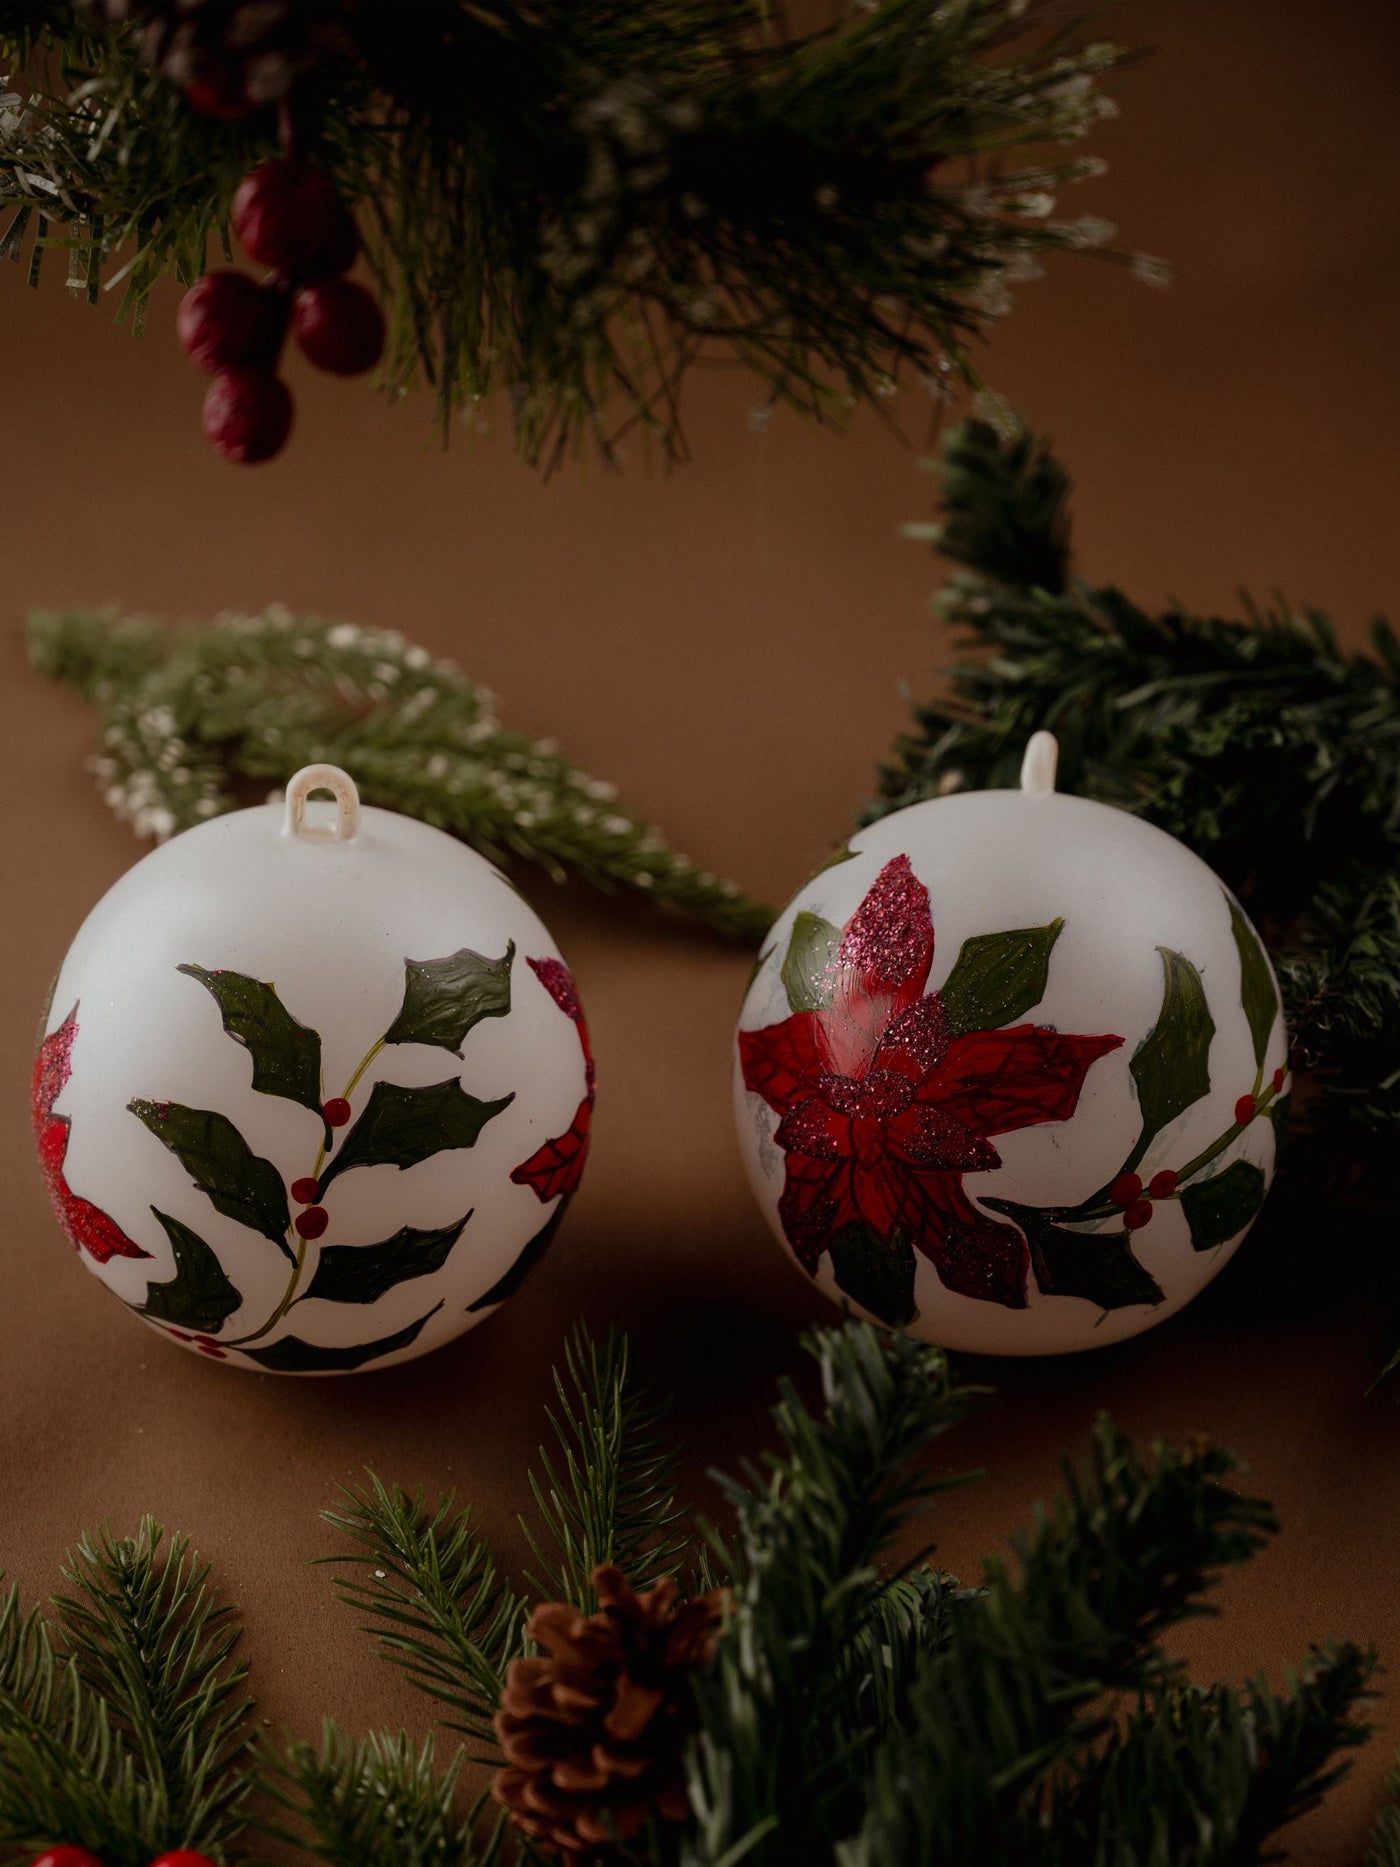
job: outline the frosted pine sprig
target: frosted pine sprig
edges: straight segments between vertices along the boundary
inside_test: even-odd
[[[281,781],[304,764],[329,760],[350,769],[366,802],[399,810],[453,833],[495,859],[513,854],[538,863],[557,879],[572,871],[605,888],[629,887],[695,916],[733,939],[758,940],[772,915],[729,882],[700,867],[619,806],[615,787],[580,770],[554,744],[505,727],[496,716],[494,694],[395,632],[291,613],[275,606],[258,615],[227,615],[208,628],[165,628],[138,618],[78,611],[36,614],[29,619],[29,654],[38,668],[75,686],[103,708],[102,750],[92,763],[107,804],[141,836],[159,840],[247,801],[238,781]]]

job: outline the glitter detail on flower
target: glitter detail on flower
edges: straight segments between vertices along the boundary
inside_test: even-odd
[[[515,1184],[529,1185],[541,1202],[571,1196],[581,1180],[591,1140],[591,1119],[595,1097],[595,1069],[587,1027],[574,979],[562,961],[549,957],[539,959],[527,957],[527,963],[561,1011],[571,1018],[577,1027],[585,1065],[585,1094],[566,1133],[547,1141],[510,1174]]]
[[[1028,1023],[983,1030],[952,1030],[941,993],[925,993],[935,948],[929,896],[904,855],[889,861],[844,930],[822,980],[824,1004],[762,1029],[738,1034],[743,1081],[781,1116],[774,1139],[787,1157],[779,1213],[785,1234],[809,1274],[850,1228],[862,1228],[891,1251],[905,1241],[931,1261],[947,1289],[1015,1309],[1025,1307],[1029,1257],[1022,1233],[973,1205],[963,1186],[964,1175],[996,1169],[1002,1160],[990,1137],[1073,1117],[1089,1066],[1124,1042],[1119,1035],[1072,1035]]]
[[[114,1256],[141,1259],[152,1255],[130,1239],[106,1213],[70,1189],[63,1172],[71,1129],[69,1117],[54,1114],[54,1105],[70,1077],[72,1048],[78,1032],[76,1003],[63,1024],[42,1040],[34,1067],[32,1090],[32,1114],[40,1162],[57,1218],[75,1248],[85,1249],[96,1262],[105,1264]]]

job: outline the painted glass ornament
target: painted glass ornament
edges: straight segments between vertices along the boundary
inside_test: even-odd
[[[1259,938],[1239,904],[1208,867],[1174,838],[1123,811],[1054,791],[1055,740],[1038,733],[1028,747],[1021,790],[960,793],[904,808],[862,831],[794,897],[768,939],[739,1020],[735,1068],[737,1126],[749,1179],[774,1231],[827,1295],[949,1348],[996,1354],[1049,1354],[1096,1346],[1137,1334],[1184,1306],[1229,1259],[1263,1204],[1287,1120],[1287,1042],[1277,984]]]
[[[302,1375],[342,1372],[410,1359],[469,1329],[516,1288],[543,1254],[581,1177],[588,1149],[595,1072],[575,983],[542,923],[498,869],[459,842],[409,817],[360,806],[351,778],[332,766],[310,766],[291,779],[285,802],[219,816],[165,844],[120,879],[86,919],[60,970],[34,1071],[33,1110],[39,1156],[60,1222],[88,1267],[147,1322],[195,1351],[245,1367]]]

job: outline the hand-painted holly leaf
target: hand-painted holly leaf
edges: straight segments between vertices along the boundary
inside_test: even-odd
[[[1233,937],[1239,954],[1241,970],[1241,996],[1253,1043],[1256,1065],[1262,1068],[1269,1040],[1278,1012],[1278,998],[1270,968],[1260,940],[1235,900],[1227,895]]]
[[[1268,1112],[1274,1133],[1276,1153],[1284,1146],[1290,1117],[1292,1096],[1288,1093],[1276,1098],[1270,1106]]]
[[[189,1227],[153,1206],[152,1212],[167,1234],[175,1257],[176,1275],[172,1281],[148,1284],[145,1304],[135,1306],[147,1317],[198,1333],[214,1334],[243,1301],[209,1244]]]
[[[447,957],[422,961],[405,960],[405,990],[401,1009],[385,1035],[386,1044],[419,1043],[441,1047],[460,1057],[465,1036],[481,1019],[508,1015],[511,1002],[510,974],[515,948],[511,941],[501,959],[491,961],[466,947]]]
[[[1234,1237],[1250,1224],[1262,1206],[1266,1190],[1265,1178],[1260,1168],[1245,1160],[1236,1160],[1220,1174],[1181,1188],[1180,1201],[1189,1226],[1193,1248],[1198,1251],[1214,1249]]]
[[[491,1288],[467,1307],[467,1313],[474,1313],[500,1304],[520,1288],[545,1255],[563,1218],[569,1202],[567,1198],[560,1201],[545,1223],[525,1245],[511,1266]]]
[[[347,1347],[328,1347],[308,1342],[292,1334],[264,1348],[245,1348],[239,1351],[272,1372],[312,1374],[353,1371],[372,1361],[408,1346],[416,1339],[426,1324],[443,1306],[440,1301],[425,1315],[400,1330],[371,1342]]]
[[[177,1158],[219,1212],[265,1235],[293,1262],[296,1257],[284,1236],[291,1220],[282,1176],[269,1160],[254,1154],[233,1123],[218,1112],[136,1098],[127,1106]]]
[[[817,1011],[827,1006],[832,1002],[837,954],[842,940],[841,930],[819,915],[803,910],[796,917],[781,970],[781,976],[791,1010],[795,1012]]]
[[[1209,1092],[1209,1050],[1215,1030],[1198,970],[1183,955],[1165,947],[1158,949],[1164,968],[1164,994],[1157,1022],[1130,1062],[1130,1070],[1136,1085],[1143,1125],[1138,1149],[1169,1122]]]
[[[340,1150],[319,1176],[320,1194],[342,1173],[354,1167],[389,1163],[403,1170],[444,1150],[474,1146],[485,1124],[514,1100],[513,1093],[493,1101],[483,1101],[466,1092],[456,1077],[425,1087],[407,1087],[381,1081],[375,1083],[363,1114],[350,1130]]]
[[[819,875],[855,858],[858,852],[853,849],[849,843],[843,843],[835,848],[830,855],[815,868],[807,878],[809,882]]]
[[[1164,1300],[1164,1292],[1153,1276],[1136,1260],[1127,1231],[1080,1232],[1056,1224],[1035,1208],[1000,1199],[987,1199],[982,1203],[1010,1216],[1025,1234],[1037,1285],[1047,1295],[1081,1297],[1107,1311],[1141,1304],[1156,1305]]]
[[[427,1230],[404,1227],[386,1241],[363,1246],[331,1246],[322,1250],[314,1276],[299,1300],[315,1299],[362,1304],[373,1303],[401,1282],[433,1273],[442,1267],[471,1215],[469,1211],[461,1220],[444,1228]]]
[[[182,964],[176,969],[203,984],[217,1002],[225,1031],[250,1052],[253,1066],[252,1086],[255,1091],[288,1099],[320,1115],[323,1101],[321,1085],[321,1040],[318,1033],[294,1019],[283,1005],[273,985],[233,971]]]
[[[906,1239],[898,1233],[888,1245],[868,1225],[849,1225],[832,1239],[829,1248],[834,1277],[840,1288],[865,1310],[891,1326],[901,1326],[914,1320],[919,1313],[914,1301],[915,1253]]]
[[[999,1029],[1023,1016],[1043,999],[1046,990],[1050,955],[1065,923],[1058,918],[1047,925],[971,937],[964,942],[941,994],[951,1033],[956,1036],[975,1031]]]

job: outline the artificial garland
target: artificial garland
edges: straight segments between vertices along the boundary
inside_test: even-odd
[[[957,567],[939,595],[939,615],[960,633],[963,656],[948,670],[941,694],[916,708],[914,728],[898,741],[862,820],[953,790],[1015,784],[1025,741],[1038,728],[1054,730],[1060,741],[1060,786],[1142,814],[1198,851],[1243,899],[1269,945],[1283,990],[1296,1066],[1311,1076],[1302,1114],[1320,1144],[1311,1155],[1338,1183],[1356,1179],[1357,1169],[1392,1162],[1400,1134],[1400,643],[1383,619],[1370,625],[1370,653],[1344,651],[1324,613],[1278,607],[1237,622],[1196,616],[1179,608],[1151,615],[1114,587],[1095,587],[1070,573],[1069,477],[1044,444],[1022,430],[976,421],[950,430],[943,453],[943,522],[911,527]]]
[[[549,463],[590,437],[610,453],[618,434],[640,427],[671,455],[681,450],[680,385],[693,363],[727,355],[758,373],[773,399],[828,419],[890,392],[901,372],[923,375],[934,388],[974,374],[968,351],[1049,250],[1101,247],[1114,231],[1097,216],[1060,217],[1056,192],[1103,166],[1073,151],[1113,105],[1099,87],[1122,59],[1112,44],[1075,42],[1051,0],[884,0],[811,34],[787,30],[780,10],[745,0],[441,0],[412,7],[355,0],[296,7],[166,0],[26,0],[0,9],[0,166],[0,253],[27,260],[32,280],[52,247],[67,252],[70,286],[91,299],[119,284],[136,328],[160,277],[199,278],[211,237],[224,243],[236,189],[259,163],[358,214],[366,257],[388,313],[387,386],[427,381],[442,421],[503,390],[526,459]],[[230,446],[271,452],[289,411],[256,344],[223,392],[250,417],[246,434],[220,404]],[[304,283],[343,271],[344,247],[322,264],[334,205],[319,219],[298,212],[246,246],[272,264],[278,293],[291,289],[312,247],[318,256]],[[333,292],[329,314],[341,334],[365,321]],[[1162,268],[1139,255],[1114,254],[1153,280]]]
[[[146,1867],[171,1847],[236,1863],[254,1825],[337,1867],[481,1867],[554,1859],[677,1867],[897,1867],[901,1863],[1243,1867],[1346,1772],[1346,1752],[1363,1741],[1373,1656],[1348,1642],[1315,1648],[1286,1685],[1196,1686],[1162,1648],[1169,1629],[1200,1612],[1220,1570],[1251,1558],[1275,1527],[1269,1506],[1232,1490],[1233,1457],[1199,1442],[1142,1455],[1101,1419],[1088,1463],[971,1589],[917,1556],[890,1566],[898,1533],[942,1491],[919,1461],[978,1397],[951,1384],[942,1352],[860,1323],[809,1337],[821,1376],[816,1410],[784,1381],[774,1413],[778,1450],[723,1490],[734,1521],[721,1533],[679,1510],[663,1413],[640,1388],[624,1338],[573,1336],[550,1416],[559,1445],[530,1474],[532,1574],[508,1578],[451,1494],[433,1503],[372,1480],[325,1514],[351,1545],[339,1591],[398,1665],[493,1768],[490,1804],[463,1805],[463,1749],[442,1763],[433,1745],[386,1733],[355,1741],[327,1721],[319,1745],[253,1736],[233,1610],[216,1603],[206,1566],[147,1522],[134,1539],[86,1538],[66,1570],[72,1593],[25,1614],[12,1588],[0,1613],[0,1858],[14,1863],[55,1842],[90,1849],[105,1867]]]
[[[254,616],[228,617],[212,629],[165,629],[139,618],[76,611],[31,616],[28,647],[36,667],[71,684],[103,708],[102,753],[93,763],[106,800],[140,835],[160,840],[244,802],[248,783],[277,784],[300,765],[328,760],[352,770],[365,801],[405,812],[453,832],[491,856],[511,854],[537,862],[557,878],[571,871],[604,888],[626,887],[699,918],[729,937],[757,942],[771,921],[771,912],[667,845],[661,835],[619,809],[614,786],[583,773],[552,745],[501,726],[491,693],[396,633],[273,610]]]

